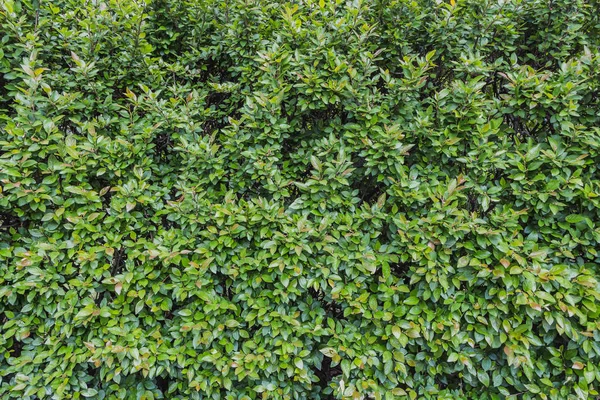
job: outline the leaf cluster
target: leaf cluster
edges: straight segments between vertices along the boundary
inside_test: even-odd
[[[600,6],[596,0],[353,0],[91,0],[0,0],[0,397],[8,399],[505,399],[595,399],[600,388]]]

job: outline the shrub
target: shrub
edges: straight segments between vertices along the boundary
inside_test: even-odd
[[[600,24],[597,1],[573,0],[274,1],[260,0],[0,0],[0,395],[7,399],[131,399],[324,399],[343,398],[582,399],[597,396],[600,378],[600,210]]]

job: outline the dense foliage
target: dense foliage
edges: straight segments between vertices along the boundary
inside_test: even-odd
[[[294,0],[0,0],[0,396],[4,399],[189,399],[437,399],[581,399],[597,397],[600,387],[600,12],[596,0],[336,0]]]

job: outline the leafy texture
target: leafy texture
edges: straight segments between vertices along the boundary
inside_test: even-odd
[[[575,0],[272,1],[262,0],[0,0],[0,396],[4,399],[344,399],[506,399],[595,399],[600,385],[600,169],[600,24],[597,1]]]

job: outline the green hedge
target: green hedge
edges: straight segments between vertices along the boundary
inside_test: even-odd
[[[597,397],[600,386],[600,6],[597,0],[295,0],[0,0],[0,398],[5,399],[402,399],[581,399]]]

